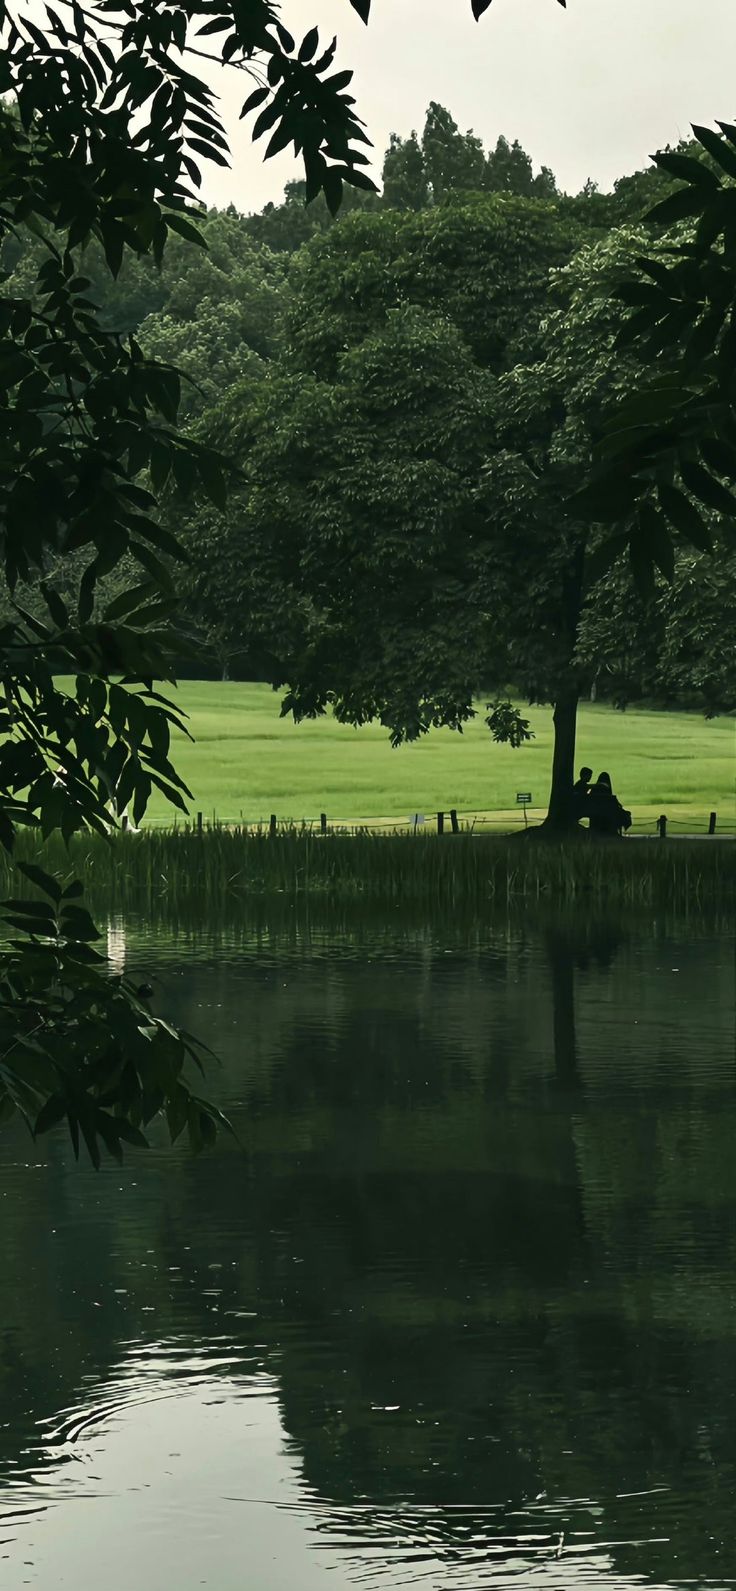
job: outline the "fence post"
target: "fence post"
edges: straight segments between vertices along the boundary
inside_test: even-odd
[[[203,830],[203,816],[201,811],[197,811],[197,835],[201,838]]]
[[[712,811],[709,818],[709,824],[708,833],[710,836],[714,835],[716,831],[717,813]]]
[[[275,838],[277,833],[277,819],[276,814],[270,814],[269,833],[270,838]]]
[[[444,832],[444,812],[437,812],[437,831],[438,835],[442,835]]]
[[[324,813],[320,813],[320,831],[321,835],[327,835],[327,815]]]
[[[662,814],[657,821],[658,825],[659,837],[664,840],[667,836],[667,815]]]
[[[459,831],[459,826],[457,813],[456,809],[450,809],[450,816],[451,826],[453,834],[457,834]]]

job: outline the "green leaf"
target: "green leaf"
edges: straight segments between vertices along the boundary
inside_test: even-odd
[[[200,138],[188,136],[187,141],[188,146],[192,148],[215,164],[225,168],[229,167],[229,158],[217,147],[212,143],[206,143]]]
[[[166,1114],[170,1138],[173,1145],[187,1125],[189,1096],[187,1090],[179,1083],[175,1088],[166,1104]]]
[[[8,389],[16,385],[26,376],[33,373],[36,368],[33,360],[20,350],[4,347],[0,351],[0,387]]]
[[[269,98],[270,90],[268,86],[264,86],[255,90],[245,101],[240,112],[240,120],[242,118],[261,105]]]
[[[9,913],[3,919],[5,924],[25,934],[33,934],[48,938],[54,937],[56,933],[56,925],[49,922],[34,921],[27,916],[19,916]]]
[[[697,549],[704,552],[712,552],[713,540],[710,532],[696,507],[680,489],[669,484],[661,483],[658,487],[658,499],[663,512],[672,525]]]
[[[123,1141],[135,1147],[147,1150],[150,1146],[147,1140],[139,1128],[119,1117],[115,1121],[116,1129],[119,1136]]]
[[[80,624],[86,624],[92,616],[94,605],[94,598],[97,577],[96,564],[92,563],[84,572],[80,584],[78,603],[78,616]]]
[[[622,403],[616,417],[616,429],[622,430],[642,426],[659,426],[667,423],[682,405],[689,400],[690,394],[680,383],[661,383],[641,390]]]
[[[20,861],[17,865],[20,872],[32,883],[57,904],[61,903],[62,895],[62,890],[57,880],[37,865],[29,862]]]
[[[62,901],[67,901],[77,899],[83,895],[84,887],[79,880],[73,880],[64,890],[62,896]]]
[[[232,27],[232,20],[230,16],[216,18],[206,23],[197,30],[196,37],[202,37],[225,31]]]
[[[713,351],[722,328],[723,318],[721,311],[717,309],[705,315],[695,326],[683,352],[683,369],[688,372],[696,370]]]
[[[171,574],[169,570],[145,543],[131,540],[130,545],[131,553],[140,565],[148,571],[156,585],[162,591],[168,592],[173,590],[173,583]]]
[[[165,217],[168,228],[207,251],[208,245],[205,238],[197,227],[184,216],[178,213],[166,212]]]
[[[731,480],[736,479],[736,447],[714,436],[703,436],[699,441],[699,450],[706,466],[716,474],[723,476]]]
[[[269,159],[284,149],[294,141],[294,130],[288,123],[282,123],[273,134],[267,145],[264,158]]]
[[[201,481],[207,495],[214,505],[222,511],[227,507],[227,488],[220,459],[218,455],[210,451],[203,450],[196,455],[196,462]]]
[[[652,596],[654,589],[654,569],[653,562],[645,546],[643,534],[633,533],[629,543],[629,560],[635,584],[641,596],[646,600]]]
[[[305,36],[299,50],[298,60],[302,63],[306,63],[312,60],[315,54],[319,44],[319,31],[317,27],[312,27]]]
[[[686,489],[707,506],[731,518],[736,516],[736,497],[701,466],[698,462],[682,460],[680,464],[680,474]]]
[[[704,194],[700,188],[688,187],[678,190],[659,202],[646,213],[645,220],[666,226],[702,213],[704,206]]]
[[[627,550],[630,542],[630,536],[627,532],[610,537],[598,547],[586,554],[585,563],[585,571],[586,585],[590,587],[604,577]]]
[[[180,561],[186,561],[186,555],[181,544],[174,535],[163,526],[146,517],[136,516],[131,522],[137,534],[163,552]]]
[[[342,201],[342,178],[337,168],[324,166],[321,185],[328,207],[333,217],[337,215]]]
[[[584,488],[569,499],[570,512],[576,517],[585,521],[604,524],[613,523],[624,520],[633,512],[644,489],[643,483],[622,474],[621,470],[617,469],[592,479]]]
[[[172,424],[176,424],[181,392],[181,380],[178,371],[171,366],[152,363],[146,366],[146,383],[150,400]]]
[[[9,900],[2,903],[3,919],[5,923],[26,934],[39,936],[52,939],[57,935],[56,917],[51,908],[37,903],[19,900]]]
[[[638,513],[638,520],[642,541],[643,550],[661,572],[670,585],[674,577],[675,560],[673,543],[664,515],[648,501],[641,504]]]
[[[665,151],[657,154],[652,158],[657,166],[678,178],[703,189],[714,190],[719,187],[719,180],[709,167],[693,157],[673,152]]]
[[[315,64],[314,69],[317,74],[321,74],[328,70],[334,60],[337,48],[337,38],[333,37],[331,44]]]
[[[67,1103],[62,1095],[51,1095],[41,1109],[36,1118],[32,1128],[34,1138],[40,1136],[60,1123],[65,1117],[67,1113]]]
[[[338,168],[344,182],[362,191],[373,192],[378,192],[376,183],[364,172],[351,165]]]
[[[69,623],[69,614],[64,602],[55,590],[42,581],[39,586],[52,619],[59,630],[67,630]]]
[[[146,774],[142,774],[137,785],[133,802],[133,822],[139,826],[145,814],[151,794],[151,778]]]
[[[149,580],[138,584],[122,592],[105,607],[103,617],[106,623],[112,623],[124,618],[150,600],[157,590],[156,585]]]
[[[102,938],[88,911],[80,906],[63,904],[60,915],[60,924],[61,932],[65,937],[83,942],[92,942]]]
[[[615,288],[614,295],[619,301],[631,307],[643,306],[649,309],[654,318],[660,318],[670,309],[670,300],[674,283],[669,282],[666,297],[659,287],[650,282],[637,280],[623,282]]]
[[[156,493],[160,493],[165,485],[171,469],[172,455],[169,447],[154,439],[151,443],[151,451],[149,468],[152,485]]]
[[[692,129],[696,138],[727,174],[732,177],[736,176],[736,153],[730,146],[728,140],[711,129],[693,123]]]

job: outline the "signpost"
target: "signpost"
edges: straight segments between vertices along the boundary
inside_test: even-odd
[[[516,801],[517,805],[522,805],[524,813],[525,828],[528,826],[527,813],[527,806],[532,804],[532,792],[517,792],[516,797]]]

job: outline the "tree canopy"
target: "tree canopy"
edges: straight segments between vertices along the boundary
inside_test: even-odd
[[[383,198],[388,205],[400,209],[421,210],[463,193],[502,192],[524,197],[554,197],[557,190],[554,174],[546,167],[535,177],[530,158],[517,141],[510,143],[501,135],[494,149],[486,155],[481,140],[470,132],[463,134],[448,111],[436,102],[430,102],[421,140],[414,131],[407,140],[393,134],[383,164]]]
[[[736,126],[722,121],[719,132],[698,125],[693,129],[700,155],[666,150],[655,157],[657,168],[685,184],[656,203],[648,220],[679,230],[639,256],[628,280],[618,287],[619,298],[631,311],[620,342],[635,349],[650,378],[644,390],[616,407],[598,447],[596,475],[580,500],[581,512],[614,523],[637,544],[642,565],[672,558],[674,528],[695,548],[710,550],[714,541],[704,510],[715,512],[722,535],[733,540],[736,517],[736,393],[732,371],[736,344]]]

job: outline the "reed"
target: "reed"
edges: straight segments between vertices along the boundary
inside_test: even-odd
[[[545,842],[467,835],[316,836],[296,829],[273,837],[216,827],[199,835],[191,829],[121,834],[108,843],[93,836],[76,836],[67,848],[58,836],[43,844],[29,832],[19,839],[17,857],[39,862],[63,881],[73,876],[83,879],[90,902],[106,909],[145,910],[148,904],[163,898],[182,903],[202,902],[210,908],[227,899],[258,899],[266,897],[360,899],[393,904],[411,901],[446,905],[535,900],[562,903],[602,901],[632,906],[736,902],[736,841],[626,841],[598,844],[589,841]],[[5,893],[18,891],[18,876],[5,855],[0,861],[0,883]]]

